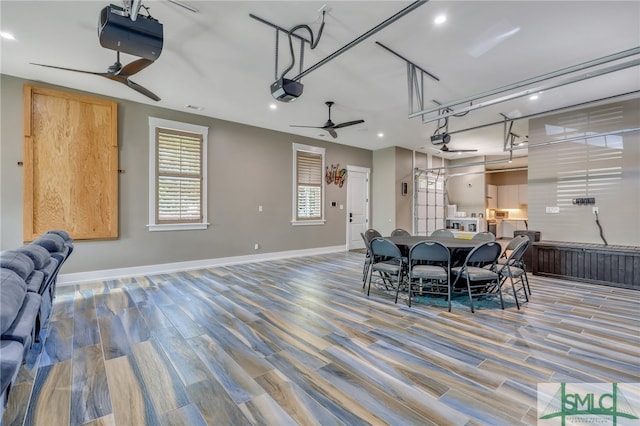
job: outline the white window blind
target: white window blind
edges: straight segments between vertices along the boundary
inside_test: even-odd
[[[322,219],[322,156],[318,154],[301,151],[297,151],[297,185],[298,189],[297,204],[297,220],[314,219]]]
[[[206,202],[206,160],[208,128],[200,126],[149,117],[150,129],[150,202],[149,229],[153,231],[200,229],[206,229],[207,225]]]
[[[313,225],[324,224],[324,211],[323,207],[324,191],[324,148],[303,145],[297,144],[293,144],[294,159],[293,164],[293,216],[292,225]]]
[[[157,180],[157,223],[197,223],[202,221],[202,135],[161,128],[156,128],[157,145]]]

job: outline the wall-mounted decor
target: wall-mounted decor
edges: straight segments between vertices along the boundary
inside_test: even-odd
[[[337,185],[342,188],[346,179],[347,172],[346,168],[339,169],[339,163],[335,164],[331,164],[331,167],[327,166],[326,169],[325,179],[327,184],[335,183]]]

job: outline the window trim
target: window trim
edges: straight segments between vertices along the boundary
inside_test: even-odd
[[[294,143],[292,145],[292,204],[292,217],[291,224],[294,226],[302,226],[323,225],[326,223],[324,206],[325,202],[325,183],[324,176],[321,176],[321,219],[315,219],[301,220],[297,218],[297,199],[298,195],[297,180],[297,174],[298,170],[297,165],[297,152],[300,151],[321,155],[321,170],[325,170],[325,153],[326,149],[320,147]]]
[[[207,180],[207,163],[208,127],[153,117],[149,117],[149,214],[147,227],[149,231],[199,230],[206,229],[209,225],[207,213]],[[202,204],[202,220],[198,223],[182,223],[160,224],[156,221],[157,214],[156,209],[157,183],[156,134],[157,128],[162,128],[186,132],[202,134],[202,168],[201,172],[202,178],[201,190]]]

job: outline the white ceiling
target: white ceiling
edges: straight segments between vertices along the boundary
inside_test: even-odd
[[[268,86],[275,80],[275,29],[249,17],[250,13],[284,28],[307,23],[317,34],[323,5],[327,11],[324,32],[316,49],[305,51],[304,70],[318,62],[412,3],[403,1],[185,1],[199,10],[196,14],[165,0],[144,0],[152,16],[164,24],[164,47],[160,59],[131,79],[163,98],[157,103],[124,86],[100,77],[34,66],[31,62],[102,72],[115,61],[115,52],[100,47],[96,29],[99,13],[110,1],[0,1],[1,31],[14,33],[16,40],[1,39],[1,73],[188,112],[187,104],[204,108],[194,113],[324,140],[334,140],[323,130],[290,127],[290,124],[322,126],[328,117],[324,101],[333,100],[332,119],[337,123],[364,118],[366,123],[338,130],[336,142],[374,150],[390,146],[413,148],[430,147],[429,136],[435,132],[436,123],[422,124],[420,117],[409,119],[406,63],[375,44],[377,40],[440,78],[439,82],[426,79],[425,108],[436,105],[431,101],[448,102],[639,46],[640,42],[640,1],[430,1],[304,77],[304,94],[293,103],[274,102]],[[450,132],[501,120],[501,114],[527,115],[640,89],[640,67],[635,67],[543,92],[535,102],[526,97],[474,111],[449,121]],[[503,152],[503,125],[452,134],[451,149],[477,148],[482,156]],[[278,75],[289,61],[286,39],[281,37]],[[524,136],[528,133],[525,119],[514,122],[514,132]],[[438,14],[446,14],[447,22],[438,26],[432,22]],[[123,54],[123,65],[137,58]],[[298,64],[286,77],[296,76]],[[514,155],[525,155],[527,150],[518,150]],[[588,72],[583,71],[553,81]]]

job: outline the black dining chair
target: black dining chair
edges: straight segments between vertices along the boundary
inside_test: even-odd
[[[494,234],[490,232],[480,232],[473,235],[472,240],[491,241],[496,241],[496,239]]]
[[[476,297],[496,292],[499,294],[502,309],[504,309],[504,303],[501,290],[501,279],[495,268],[496,262],[502,251],[501,245],[497,242],[493,241],[487,241],[471,250],[467,256],[462,266],[451,268],[451,272],[455,279],[452,285],[454,291],[458,282],[465,282],[468,295],[471,312],[474,313],[473,297]]]
[[[455,236],[453,232],[447,229],[436,229],[431,235],[431,237],[440,237],[455,238]]]
[[[407,231],[401,228],[397,228],[393,230],[390,235],[391,237],[400,236],[411,236],[411,234]]]
[[[415,285],[417,285],[418,294],[429,293],[427,294],[447,295],[449,313],[451,310],[451,284],[450,279],[451,257],[449,250],[446,246],[439,242],[435,241],[424,241],[416,244],[409,250],[408,265],[408,306],[410,307]],[[396,291],[396,302],[397,304],[398,293]],[[424,286],[426,280],[428,287]]]
[[[372,259],[368,274],[368,284],[367,296],[370,295],[372,276],[374,272],[378,272],[386,287],[390,281],[390,277],[397,277],[396,290],[400,288],[403,276],[405,272],[405,262],[401,252],[397,245],[387,239],[377,237],[370,240],[370,246]]]

